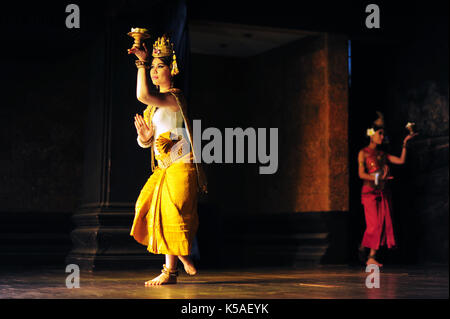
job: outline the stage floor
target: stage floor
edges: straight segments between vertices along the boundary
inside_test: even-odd
[[[90,273],[80,272],[80,288],[67,289],[66,278],[69,274],[63,269],[31,270],[19,270],[1,271],[0,276],[0,298],[27,299],[95,299],[99,298],[112,299],[120,298],[133,299],[323,299],[362,299],[375,298],[380,299],[413,298],[440,299],[449,297],[448,276],[448,265],[422,266],[385,266],[380,273],[380,288],[366,288],[366,278],[369,274],[362,267],[338,266],[321,266],[292,269],[272,269],[216,270],[200,270],[196,276],[190,277],[180,269],[178,284],[155,287],[145,287],[143,283],[158,274],[158,270],[136,271],[101,271]]]

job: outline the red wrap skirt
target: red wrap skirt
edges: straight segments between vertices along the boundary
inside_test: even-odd
[[[373,249],[378,250],[380,246],[385,245],[389,248],[396,246],[391,215],[392,210],[391,207],[391,197],[390,192],[386,190],[375,189],[365,184],[362,189],[361,201],[364,207],[366,227],[362,242],[362,246]]]

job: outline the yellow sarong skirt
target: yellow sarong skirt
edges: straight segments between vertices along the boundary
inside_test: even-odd
[[[135,215],[130,234],[139,243],[146,246],[148,251],[155,254],[165,254],[181,256],[185,256],[190,254],[193,240],[198,228],[198,217],[197,208],[198,200],[196,167],[192,160],[189,164],[184,162],[185,156],[173,162],[168,168],[156,167],[154,171],[145,184],[138,197],[135,207]],[[192,152],[185,155],[192,158]]]

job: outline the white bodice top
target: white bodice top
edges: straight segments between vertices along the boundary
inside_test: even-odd
[[[168,131],[170,131],[177,135],[183,135],[183,126],[184,122],[181,110],[174,112],[169,109],[165,107],[164,108],[158,107],[154,113],[152,121],[155,129],[154,137],[154,141],[158,140],[159,135]],[[159,153],[155,146],[155,154],[159,154]]]

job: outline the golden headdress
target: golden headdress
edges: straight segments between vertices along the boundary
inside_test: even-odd
[[[384,116],[381,112],[377,111],[376,112],[378,116],[378,118],[374,121],[374,125],[378,126],[379,127],[384,127]]]
[[[164,35],[156,40],[153,46],[152,56],[158,58],[165,57],[169,56],[173,54],[173,59],[171,69],[171,75],[174,76],[178,74],[179,72],[177,65],[175,52],[173,47],[174,47],[173,43],[170,43],[170,39],[165,35]]]
[[[376,110],[377,119],[371,123],[369,127],[366,132],[366,135],[369,136],[369,137],[374,135],[377,130],[384,128],[384,116],[381,112],[377,111]]]

